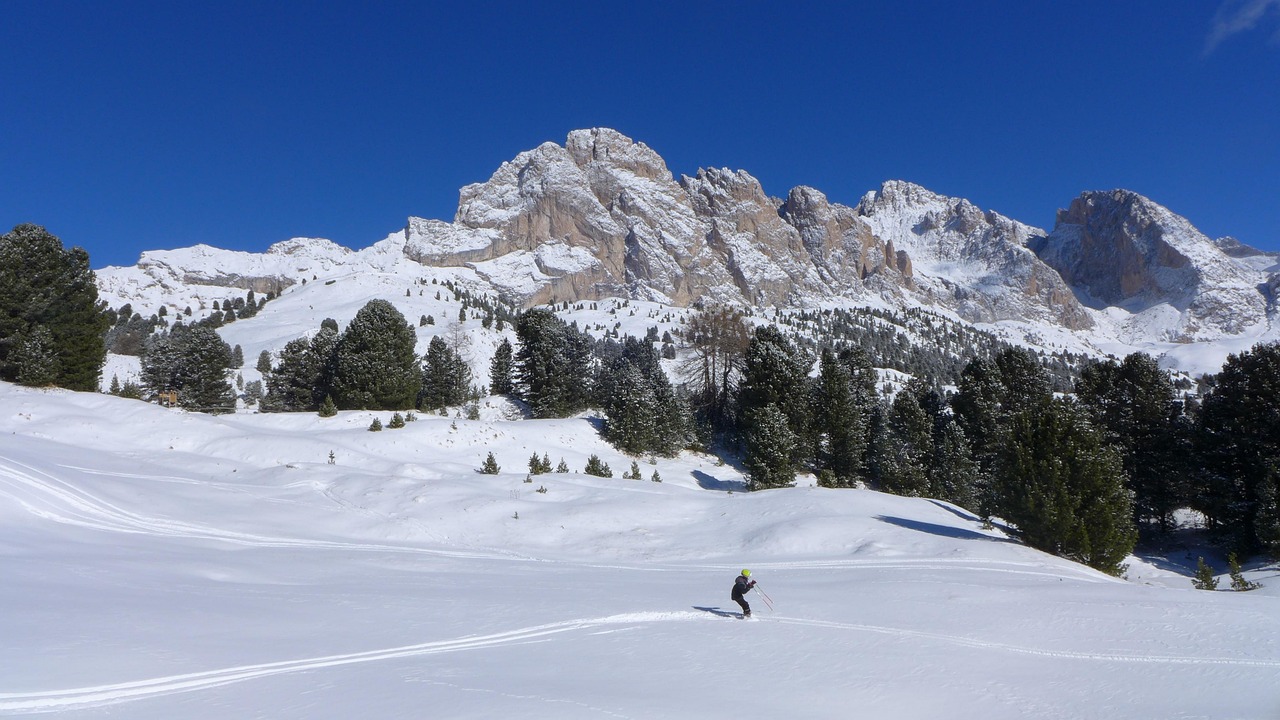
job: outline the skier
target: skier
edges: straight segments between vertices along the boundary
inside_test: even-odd
[[[743,597],[744,593],[748,591],[755,586],[756,582],[750,579],[751,572],[745,568],[736,579],[732,590],[731,597],[743,610],[743,619],[747,618],[751,616],[751,610],[749,605]]]

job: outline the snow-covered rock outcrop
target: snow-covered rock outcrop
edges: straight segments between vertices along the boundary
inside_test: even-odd
[[[1112,308],[1129,315],[1122,323],[1129,335],[1159,336],[1151,339],[1179,342],[1214,339],[1244,333],[1266,322],[1268,304],[1262,274],[1231,257],[1184,218],[1132,191],[1085,192],[1066,209],[1059,211],[1054,231],[1034,246],[1038,254],[1078,291],[1082,299],[1094,308]]]

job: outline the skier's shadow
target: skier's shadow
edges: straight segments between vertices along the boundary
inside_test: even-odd
[[[712,614],[720,617],[737,618],[741,616],[742,613],[723,610],[718,607],[709,607],[693,606],[694,609]]]

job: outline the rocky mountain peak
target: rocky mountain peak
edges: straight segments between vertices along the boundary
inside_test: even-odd
[[[1140,317],[1134,323],[1150,325],[1159,316],[1165,340],[1182,341],[1237,333],[1266,320],[1266,301],[1253,277],[1185,219],[1151,200],[1127,189],[1083,192],[1068,208],[1059,211],[1054,231],[1035,246],[1039,256],[1081,292],[1094,307],[1118,306]]]

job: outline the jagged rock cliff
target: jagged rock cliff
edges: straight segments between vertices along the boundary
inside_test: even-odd
[[[785,200],[771,198],[748,172],[711,168],[675,180],[661,157],[648,147],[607,128],[571,132],[564,147],[549,142],[502,165],[487,182],[464,187],[453,224],[412,218],[405,230],[405,253],[425,264],[471,266],[513,300],[526,304],[624,296],[686,305],[699,300],[767,305],[798,304],[828,296],[863,297],[872,294],[905,304],[911,299],[948,308],[971,321],[1048,320],[1070,328],[1089,327],[1090,319],[1060,279],[1024,246],[1036,230],[993,213],[983,213],[965,201],[942,197],[907,183],[893,182],[870,194],[855,208],[834,204],[815,188],[794,187]]]
[[[1117,307],[1134,315],[1125,324],[1130,333],[1161,334],[1160,340],[1183,342],[1238,334],[1267,321],[1267,301],[1256,274],[1226,255],[1221,248],[1181,217],[1145,197],[1126,190],[1085,192],[1059,213],[1053,233],[1033,245],[1042,260],[1055,269],[1095,308]]]

